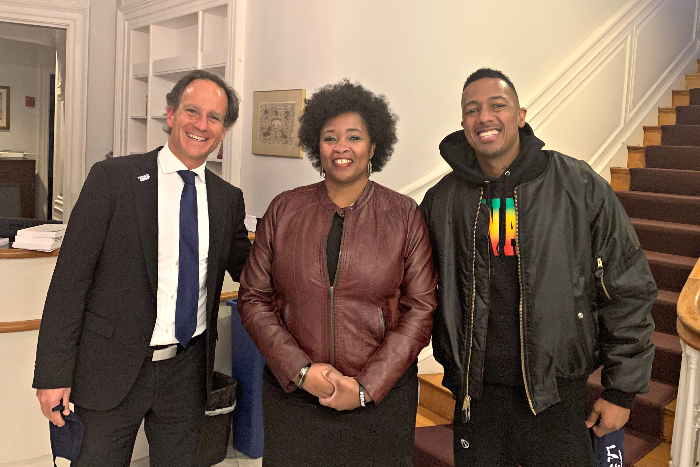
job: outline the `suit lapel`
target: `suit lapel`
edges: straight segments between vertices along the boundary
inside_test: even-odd
[[[219,184],[219,181],[207,168],[206,173],[206,183],[209,223],[209,245],[207,265],[207,320],[209,320],[213,304],[214,297],[219,268],[221,243],[224,232],[224,227],[226,216],[226,206],[222,204],[224,195]]]
[[[146,267],[154,298],[157,296],[158,266],[157,262],[158,254],[158,168],[157,160],[159,148],[138,159],[132,170],[133,176],[132,180],[138,224]]]

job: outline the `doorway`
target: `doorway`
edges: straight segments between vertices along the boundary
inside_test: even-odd
[[[25,98],[35,96],[35,112],[45,115],[44,124],[39,126],[39,132],[43,133],[44,147],[34,151],[36,157],[41,156],[45,165],[40,172],[46,176],[42,181],[44,190],[35,197],[47,208],[33,217],[67,220],[85,179],[86,118],[87,110],[87,84],[89,0],[54,0],[50,3],[40,0],[25,0],[20,4],[16,2],[5,2],[0,0],[0,37],[10,36],[9,40],[18,40],[10,34],[19,26],[31,27],[51,31],[57,38],[55,60],[59,65],[50,70],[55,76],[55,106],[53,172],[52,192],[53,206],[48,206],[48,101],[48,93],[43,99],[37,95],[13,93],[13,118],[10,133],[14,133],[16,120],[14,109],[26,110]],[[46,92],[49,86],[50,73],[42,73],[40,89]],[[0,141],[0,149],[4,146]]]
[[[0,85],[7,89],[9,97],[4,108],[12,117],[7,128],[0,132],[0,151],[6,151],[0,159],[3,169],[4,183],[16,186],[21,195],[18,200],[20,205],[0,215],[7,216],[13,212],[20,213],[20,217],[39,219],[52,219],[53,196],[54,192],[53,179],[63,179],[63,173],[54,171],[53,156],[55,152],[53,133],[55,97],[63,92],[56,92],[55,76],[59,57],[65,50],[65,33],[63,29],[20,24],[0,21],[0,69]]]

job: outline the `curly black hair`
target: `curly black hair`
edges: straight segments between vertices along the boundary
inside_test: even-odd
[[[354,84],[345,79],[338,83],[327,85],[317,90],[312,97],[306,100],[306,106],[300,118],[299,139],[301,147],[306,151],[315,169],[320,169],[321,165],[320,156],[320,134],[323,127],[330,119],[347,112],[356,112],[361,116],[368,130],[371,142],[376,144],[374,155],[371,160],[373,173],[381,171],[392,155],[394,145],[397,141],[396,128],[398,117],[389,107],[388,101],[384,95],[376,95],[358,83]]]

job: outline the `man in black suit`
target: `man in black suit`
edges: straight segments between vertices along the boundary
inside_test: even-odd
[[[242,192],[205,168],[206,160],[238,117],[238,99],[225,81],[199,69],[181,78],[167,97],[167,121],[169,137],[166,146],[144,154],[110,159],[94,164],[72,213],[45,304],[39,337],[33,385],[45,416],[56,425],[63,426],[62,416],[51,409],[62,403],[67,415],[69,398],[86,429],[78,466],[128,466],[139,426],[144,419],[152,466],[194,466],[205,402],[211,390],[219,302],[225,271],[237,282],[251,246],[244,225],[245,210]]]

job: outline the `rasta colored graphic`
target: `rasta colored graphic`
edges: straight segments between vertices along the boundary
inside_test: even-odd
[[[502,253],[506,256],[515,256],[515,237],[516,233],[515,229],[516,223],[515,206],[513,198],[505,198],[505,241]],[[499,256],[498,242],[501,237],[500,229],[501,223],[500,217],[502,213],[501,208],[501,198],[493,198],[491,201],[491,213],[489,229],[489,235],[491,242],[492,251],[494,256]],[[482,203],[486,205],[486,200],[482,198]]]

